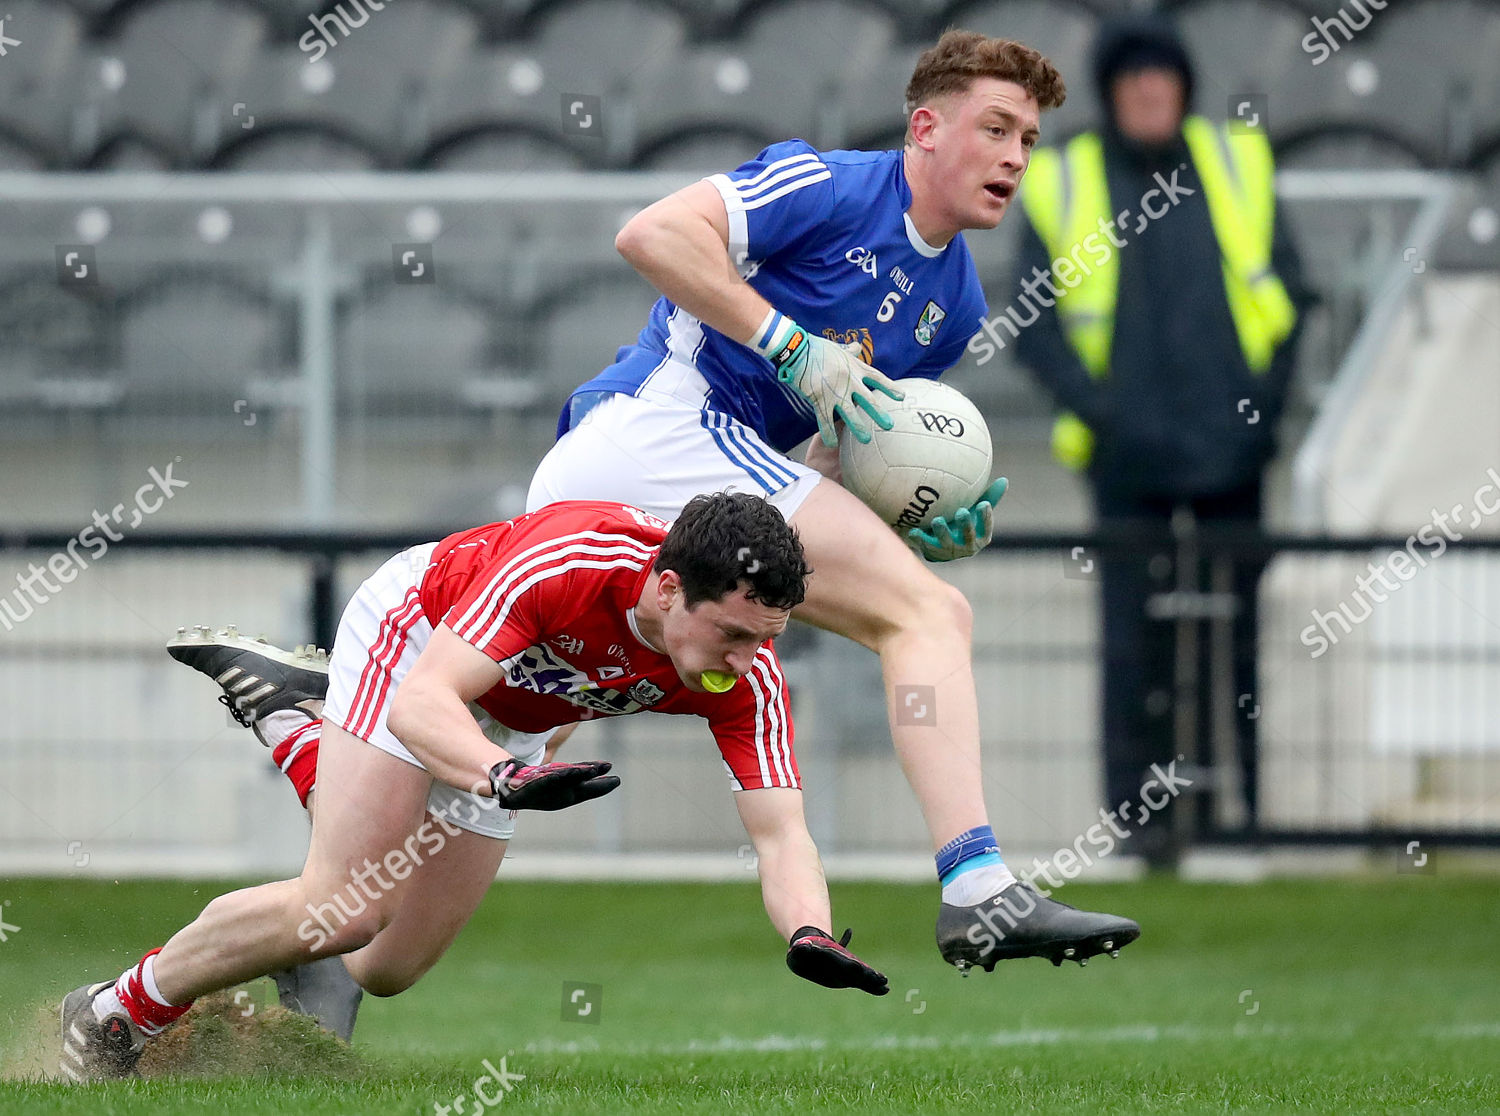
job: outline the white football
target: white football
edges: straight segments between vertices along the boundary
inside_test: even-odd
[[[978,409],[960,391],[934,380],[913,378],[897,381],[906,397],[898,402],[876,392],[873,401],[894,420],[891,430],[874,429],[870,442],[862,444],[845,430],[839,442],[843,485],[902,535],[913,527],[927,527],[938,515],[950,520],[960,508],[973,506],[991,482],[992,446],[988,427]]]

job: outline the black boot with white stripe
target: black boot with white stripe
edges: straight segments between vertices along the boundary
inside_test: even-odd
[[[179,628],[176,637],[168,641],[167,652],[175,659],[212,678],[224,691],[219,698],[240,725],[251,728],[264,745],[272,745],[260,726],[273,714],[288,710],[312,720],[319,718],[328,687],[328,654],[310,644],[286,652],[264,640],[243,637],[233,625],[217,631],[203,625],[190,628]],[[283,739],[288,733],[283,730],[275,734]]]

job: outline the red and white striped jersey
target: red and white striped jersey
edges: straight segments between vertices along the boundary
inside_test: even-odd
[[[648,646],[637,629],[633,612],[669,525],[639,509],[612,502],[572,501],[553,504],[517,518],[452,535],[438,543],[419,589],[422,611],[435,628],[441,622],[506,669],[504,681],[479,698],[477,704],[502,724],[520,732],[535,732],[582,720],[647,711],[706,717],[736,788],[800,787],[787,685],[772,646],[760,648],[752,671],[725,694],[695,693],[684,686],[668,656]]]

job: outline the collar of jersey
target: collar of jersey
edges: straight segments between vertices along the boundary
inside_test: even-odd
[[[946,250],[946,246],[938,247],[932,245],[925,241],[916,228],[908,212],[903,212],[903,218],[907,238],[913,249],[923,256],[929,258],[935,258],[939,256]]]
[[[648,563],[637,582],[633,596],[635,601],[625,609],[625,616],[630,631],[640,644],[658,655],[666,655],[664,651],[651,644],[643,635],[639,629],[635,612],[635,608],[640,601],[644,586],[652,571],[652,564]]]

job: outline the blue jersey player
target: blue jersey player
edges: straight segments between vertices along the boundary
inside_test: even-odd
[[[662,293],[637,341],[571,396],[559,422],[559,439],[533,476],[528,507],[569,499],[618,500],[671,520],[695,493],[724,490],[764,495],[796,527],[813,571],[797,618],[854,639],[880,655],[895,748],[928,825],[943,891],[936,936],[943,957],[963,970],[1009,957],[1044,956],[1058,963],[1116,951],[1139,935],[1134,921],[1063,906],[1015,879],[1000,855],[982,795],[978,709],[970,656],[972,613],[964,597],[922,564],[971,556],[990,541],[993,505],[1006,489],[999,479],[973,508],[903,541],[838,482],[837,436],[868,439],[872,425],[889,426],[881,400],[900,397],[902,378],[938,376],[958,361],[987,308],[962,231],[995,228],[1011,204],[1038,136],[1040,111],[1061,104],[1065,88],[1054,66],[1029,47],[971,32],[950,31],[920,57],[906,91],[907,134],[902,151],[820,151],[797,139],[773,145],[740,168],[702,180],[642,210],[618,234],[617,250]],[[928,716],[897,719],[900,694],[923,686],[930,697]],[[816,433],[803,462],[785,454]],[[800,791],[788,791],[784,810],[801,812]]]

